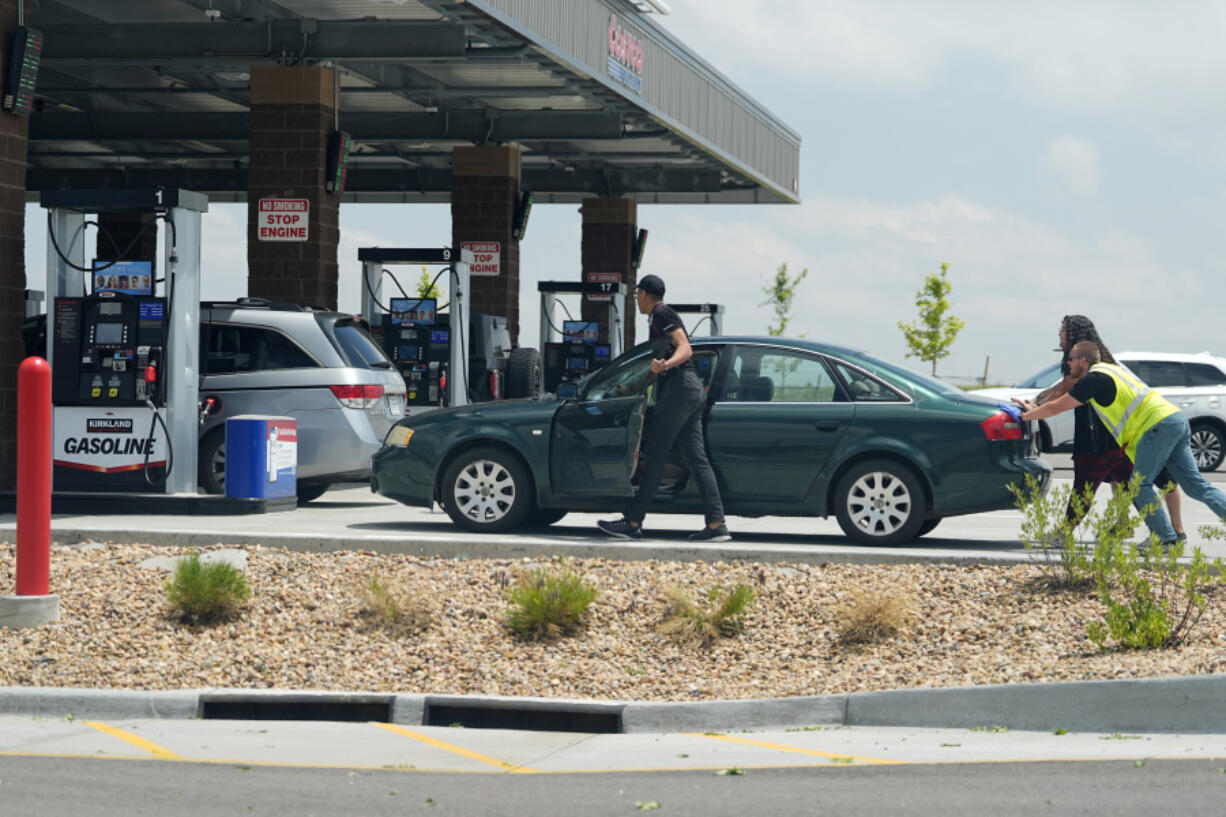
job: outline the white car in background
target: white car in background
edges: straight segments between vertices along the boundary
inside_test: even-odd
[[[1221,465],[1226,454],[1226,359],[1204,353],[1196,354],[1133,352],[1123,352],[1116,355],[1118,361],[1184,411],[1191,425],[1193,454],[1201,471],[1213,471]],[[1031,399],[1041,391],[1058,382],[1061,378],[1059,364],[1055,363],[1011,387],[975,390],[970,392],[1007,402],[1012,398]],[[1071,450],[1074,432],[1072,411],[1039,421],[1038,435],[1043,451]]]

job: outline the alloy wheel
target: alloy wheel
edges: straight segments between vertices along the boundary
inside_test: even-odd
[[[505,517],[515,503],[517,488],[513,476],[503,464],[492,460],[480,459],[468,463],[457,475],[453,486],[452,495],[457,510],[465,517],[475,522],[485,524],[497,522]]]
[[[1221,435],[1212,429],[1202,427],[1193,430],[1190,439],[1192,451],[1197,465],[1200,470],[1213,470],[1221,463],[1223,456],[1223,440]]]
[[[896,532],[907,522],[912,510],[913,499],[906,483],[894,474],[882,471],[871,471],[862,475],[853,483],[846,499],[848,515],[857,528],[873,536],[887,536]]]

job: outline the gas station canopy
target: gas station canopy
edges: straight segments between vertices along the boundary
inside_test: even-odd
[[[655,21],[647,3],[620,0],[86,0],[31,0],[27,24],[45,35],[34,113],[30,117],[27,184],[32,199],[44,188],[178,187],[206,193],[211,201],[246,201],[250,70],[252,66],[323,65],[338,69],[339,127],[354,139],[343,202],[446,202],[450,195],[453,146],[517,143],[522,149],[522,184],[542,204],[622,195],[642,203],[793,203],[799,200],[799,136]]]

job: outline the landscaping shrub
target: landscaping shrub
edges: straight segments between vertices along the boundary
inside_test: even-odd
[[[183,621],[201,624],[209,624],[230,619],[236,616],[241,606],[250,596],[250,590],[242,570],[224,562],[202,563],[199,553],[194,553],[178,561],[173,576],[165,587],[172,614]]]
[[[506,625],[515,636],[524,640],[551,640],[577,631],[582,627],[590,606],[597,596],[597,590],[568,570],[553,571],[543,568],[524,574],[505,592],[510,605],[505,618]]]
[[[434,619],[428,599],[422,594],[409,591],[401,587],[393,585],[376,574],[371,574],[364,586],[364,597],[361,615],[371,624],[397,636],[416,634],[428,628]]]
[[[873,643],[895,637],[904,630],[910,621],[912,601],[906,593],[881,591],[867,592],[857,588],[850,593],[849,601],[836,614],[836,627],[839,633],[838,641],[843,644],[856,644]]]
[[[713,588],[706,594],[705,604],[698,603],[680,587],[674,586],[664,591],[665,607],[662,620],[658,626],[658,631],[683,643],[694,644],[705,648],[711,646],[717,639],[734,634],[742,624],[742,618],[752,605],[755,595],[752,588],[744,584],[738,584],[729,589]]]

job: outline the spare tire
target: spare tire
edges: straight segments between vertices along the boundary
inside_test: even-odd
[[[541,357],[537,349],[521,347],[512,350],[508,359],[505,374],[505,393],[508,398],[537,398],[541,395],[542,373]]]

